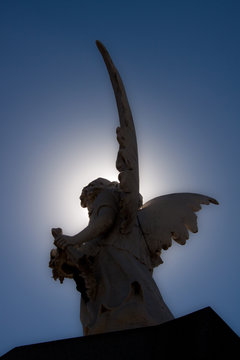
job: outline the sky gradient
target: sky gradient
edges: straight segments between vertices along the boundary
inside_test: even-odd
[[[80,297],[72,281],[65,280],[62,285],[51,278],[51,271],[48,267],[49,253],[52,246],[51,228],[61,226],[66,234],[78,233],[88,222],[87,211],[81,208],[78,199],[82,188],[93,179],[100,177],[117,180],[115,161],[118,148],[114,130],[118,125],[118,114],[112,89],[104,63],[95,45],[96,38],[102,41],[109,51],[123,79],[133,114],[138,139],[140,170],[140,190],[145,201],[159,195],[177,192],[196,192],[215,197],[221,205],[204,206],[198,215],[199,233],[192,235],[186,246],[175,245],[163,254],[164,263],[156,269],[154,277],[167,304],[176,318],[210,305],[236,333],[240,336],[240,260],[239,218],[240,208],[239,132],[240,58],[239,40],[240,34],[240,4],[238,0],[126,1],[101,1],[51,0],[21,1],[1,0],[0,5],[0,23],[1,53],[0,57],[1,181],[1,260],[0,264],[1,284],[0,307],[0,355],[16,346],[83,335],[79,318]]]

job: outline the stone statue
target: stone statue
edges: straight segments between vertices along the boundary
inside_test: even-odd
[[[63,235],[61,228],[51,229],[56,248],[51,251],[49,265],[52,269],[54,280],[59,279],[62,283],[65,277],[75,279],[77,290],[81,292],[81,304],[80,317],[85,335],[159,324],[171,320],[173,316],[164,301],[152,277],[153,268],[162,263],[160,255],[162,249],[167,250],[171,245],[173,240],[183,245],[189,237],[188,231],[197,232],[197,219],[195,212],[201,209],[201,204],[219,204],[214,198],[198,194],[183,193],[160,196],[148,202],[143,205],[139,189],[138,153],[135,130],[131,112],[125,90],[120,76],[104,46],[97,40],[97,46],[105,62],[112,84],[116,99],[119,115],[120,125],[117,129],[117,138],[119,145],[119,149],[116,162],[116,167],[119,172],[119,182],[111,182],[103,178],[99,178],[89,183],[82,191],[80,198],[82,207],[87,207],[90,219],[87,227],[74,236]]]

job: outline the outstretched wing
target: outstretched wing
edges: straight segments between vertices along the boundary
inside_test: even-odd
[[[177,193],[158,197],[151,200],[143,205],[142,209],[138,211],[138,219],[150,252],[153,266],[156,266],[163,262],[160,257],[162,249],[167,250],[172,244],[172,239],[183,246],[189,237],[189,231],[195,233],[198,231],[197,222],[197,217],[195,213],[201,209],[201,204],[209,205],[209,203],[218,204],[216,200],[210,197],[203,195],[191,193]]]
[[[139,202],[139,180],[138,157],[137,143],[135,129],[131,111],[128,101],[124,86],[118,71],[114,65],[109,54],[104,46],[98,41],[96,41],[97,46],[103,58],[107,68],[113,88],[116,100],[119,115],[120,127],[117,128],[117,138],[119,145],[119,149],[116,164],[116,168],[120,173],[119,175],[120,187],[123,192],[123,196],[121,202],[121,209],[120,209],[123,220],[120,231],[126,233],[130,232],[133,225],[135,223],[138,209],[141,205]]]

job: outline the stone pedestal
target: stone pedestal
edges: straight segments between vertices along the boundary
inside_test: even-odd
[[[239,338],[211,308],[208,307],[201,310],[163,324],[156,326],[127,330],[110,333],[68,339],[17,347],[2,356],[1,360],[56,360],[103,360],[129,360],[135,359],[139,360],[156,359],[172,359],[176,357],[186,359],[213,359],[224,358],[228,360],[240,358],[239,345]]]

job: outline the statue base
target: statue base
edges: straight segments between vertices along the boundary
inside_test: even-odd
[[[161,359],[172,359],[177,355],[178,358],[197,359],[218,359],[216,358],[235,359],[239,357],[239,338],[223,320],[209,307],[203,309],[177,319],[155,326],[120,331],[109,333],[73,338],[17,347],[13,349],[1,357],[2,360],[17,360],[21,359],[28,360],[32,359],[37,360],[88,360],[92,359],[103,360]]]

